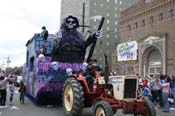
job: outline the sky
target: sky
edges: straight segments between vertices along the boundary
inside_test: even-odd
[[[40,33],[41,31],[41,27],[45,25],[50,34],[55,34],[58,29],[59,29],[60,21],[60,8],[61,0],[2,0],[0,6],[0,67],[4,66],[5,68],[7,65],[7,58],[9,57],[11,61],[9,65],[10,67],[21,66],[25,63],[26,55],[26,47],[25,45],[30,38],[35,34],[33,33]]]

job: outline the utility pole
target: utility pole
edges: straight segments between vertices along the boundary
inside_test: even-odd
[[[85,0],[83,0],[83,4],[82,17],[82,31],[84,34],[85,30]]]
[[[7,60],[7,67],[8,69],[10,62],[11,64],[10,58],[8,55]]]
[[[2,70],[5,70],[4,66],[5,64],[3,60],[2,66]]]

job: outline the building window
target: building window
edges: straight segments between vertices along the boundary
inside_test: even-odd
[[[109,17],[109,13],[107,13],[107,17]]]
[[[100,45],[102,45],[102,40],[100,40]]]
[[[115,0],[115,4],[117,4],[118,0]]]
[[[109,9],[109,5],[107,5],[107,9]]]
[[[115,21],[115,25],[119,24],[117,23],[119,22]]]
[[[115,32],[119,31],[117,30],[119,29],[115,28]]]
[[[109,24],[109,20],[105,21],[108,23],[106,24]]]
[[[128,25],[128,30],[131,30],[131,25]]]
[[[105,28],[107,29],[108,32],[110,28],[109,27]]]
[[[96,10],[94,10],[94,14],[96,15]]]
[[[152,25],[153,21],[153,16],[151,16],[150,18],[150,22]]]
[[[117,11],[117,7],[115,7],[115,11]]]
[[[98,4],[94,3],[94,7],[95,6]]]
[[[135,26],[135,28],[138,28],[138,23],[136,21]]]
[[[120,6],[122,3],[122,1],[120,0]]]
[[[108,42],[105,44],[108,46],[111,44]]]
[[[145,26],[145,20],[142,20],[142,26]]]
[[[173,17],[174,15],[174,9],[170,9],[169,13],[170,11],[170,16]]]
[[[160,21],[163,20],[163,13],[160,13],[159,15],[159,19]]]
[[[106,1],[109,2],[109,0]]]
[[[117,18],[117,14],[115,14],[115,18]]]
[[[106,37],[109,38],[109,34],[107,34]]]

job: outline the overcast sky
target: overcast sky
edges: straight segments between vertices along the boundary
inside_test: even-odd
[[[60,21],[60,1],[62,0],[2,0],[0,6],[0,65],[1,67],[4,61],[5,67],[7,64],[7,59],[8,55],[11,61],[10,66],[14,67],[15,66],[22,66],[25,62],[26,53],[26,49],[25,45],[28,40],[32,37],[34,33],[39,33],[41,32],[41,28],[44,24],[45,25],[49,32],[55,34],[55,32],[59,29]]]

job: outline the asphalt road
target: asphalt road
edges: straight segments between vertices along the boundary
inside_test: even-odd
[[[49,105],[45,106],[38,106],[34,104],[27,98],[25,98],[25,103],[23,104],[22,105],[19,101],[19,94],[16,90],[14,98],[13,105],[11,105],[9,104],[8,95],[7,98],[7,106],[5,107],[0,106],[0,116],[64,116],[64,112],[61,106],[60,105],[56,106]],[[87,110],[87,108],[83,111],[82,116],[92,116],[92,111],[89,107]]]
[[[44,106],[38,106],[34,104],[28,99],[26,97],[25,102],[25,104],[21,104],[19,101],[19,94],[16,90],[14,99],[13,104],[14,105],[9,105],[8,99],[8,95],[7,98],[7,106],[5,107],[1,107],[0,105],[0,116],[64,116],[64,114],[63,110],[61,106],[50,106],[52,105]],[[174,116],[175,114],[175,110],[170,110],[170,112],[169,113],[165,113],[160,110],[162,109],[157,109],[157,116]],[[90,108],[86,109],[84,109],[82,115],[80,116],[93,116],[92,109]],[[120,110],[119,112],[114,115],[116,116],[124,116],[121,112]],[[124,115],[127,116],[132,116],[130,115]]]

